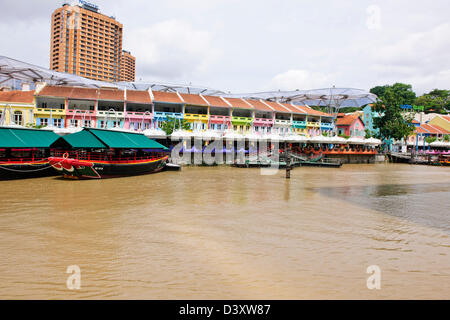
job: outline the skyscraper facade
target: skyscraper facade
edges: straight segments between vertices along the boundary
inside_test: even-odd
[[[120,81],[134,82],[135,80],[135,69],[136,59],[129,51],[123,50],[121,57],[121,61],[120,64],[121,68],[120,77]]]
[[[113,82],[121,80],[122,42],[123,34],[123,25],[113,17],[100,13],[99,8],[95,5],[81,0],[76,4],[65,4],[61,7],[55,10],[52,15],[51,36],[50,69],[57,71],[76,74],[90,79]]]

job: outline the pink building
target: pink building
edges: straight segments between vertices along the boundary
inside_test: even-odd
[[[348,136],[354,137],[358,137],[362,138],[365,137],[365,127],[363,122],[358,114],[348,114],[348,115],[340,113],[337,118],[336,125],[338,129],[338,134],[344,134]]]

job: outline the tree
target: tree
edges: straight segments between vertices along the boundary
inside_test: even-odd
[[[190,129],[190,126],[188,122],[187,122],[183,119],[177,119],[173,117],[167,117],[167,120],[161,122],[160,127],[168,135],[172,134],[174,130],[181,129],[186,130]]]
[[[415,103],[417,105],[424,106],[425,112],[436,112],[444,114],[447,113],[445,109],[450,109],[450,90],[446,90],[434,89],[428,93],[416,98]]]
[[[380,97],[374,105],[374,110],[378,112],[383,112],[383,115],[374,119],[375,128],[379,128],[381,137],[385,139],[395,138],[396,140],[405,139],[414,132],[414,126],[412,122],[414,115],[413,113],[405,113],[401,107],[410,98],[404,95],[406,93],[393,86],[386,88],[384,95]]]
[[[396,83],[391,86],[392,85],[377,86],[371,89],[370,88],[370,92],[378,96],[379,99],[382,99],[387,93],[388,89],[391,89],[401,100],[403,105],[411,105],[415,102],[416,98],[416,93],[412,90],[412,86],[409,84],[400,83]]]

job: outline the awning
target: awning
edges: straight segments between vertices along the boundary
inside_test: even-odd
[[[24,129],[16,128],[0,127],[0,148],[49,148],[51,144],[55,142],[59,137],[52,131],[30,129],[22,128]]]
[[[67,135],[60,138],[54,143],[53,143],[52,147],[74,148],[75,149],[86,148],[91,149],[89,148],[96,149],[108,149],[108,146],[104,144],[94,135],[86,130],[81,131]]]
[[[99,140],[110,148],[121,148],[144,149],[162,149],[167,150],[167,148],[159,143],[148,138],[142,134],[136,133],[116,131],[109,130],[93,129],[86,129],[98,138]]]
[[[91,149],[157,149],[168,150],[165,146],[138,133],[124,132],[111,130],[93,129],[86,128],[82,131],[67,135],[59,138],[56,142],[52,144],[52,147],[66,147],[78,149],[82,148]]]

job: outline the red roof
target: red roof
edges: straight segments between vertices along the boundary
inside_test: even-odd
[[[183,102],[179,97],[177,93],[168,92],[154,91],[153,90],[154,101],[160,102],[173,103],[183,103]]]
[[[208,105],[204,99],[199,95],[193,94],[181,94],[182,97],[185,103],[191,105],[208,106]]]
[[[445,120],[450,122],[450,116],[444,115],[440,117],[444,118],[442,119],[446,119]]]
[[[426,133],[430,133],[421,127],[416,127],[415,130],[415,132],[421,134]]]
[[[121,101],[124,101],[124,90],[110,89],[105,89],[101,88],[103,89],[98,89],[99,94],[98,97],[99,100]]]
[[[230,108],[230,107],[221,97],[215,96],[211,96],[203,95],[204,98],[209,102],[210,106],[217,107],[221,107]]]
[[[337,120],[336,125],[339,126],[349,126],[353,124],[359,117],[357,114],[350,114],[342,117],[338,117]]]
[[[288,112],[292,113],[296,113],[300,112],[296,108],[292,107],[292,105],[285,103],[277,103],[280,105],[285,108]]]
[[[261,101],[260,100],[256,100],[246,99],[246,101],[252,105],[255,109],[262,111],[267,111],[272,112],[273,110],[268,106]]]
[[[150,95],[148,91],[147,91],[127,90],[126,96],[126,100],[129,102],[139,103],[146,104],[150,104],[152,103]]]
[[[253,107],[247,103],[242,99],[238,98],[225,98],[232,106],[234,108],[250,109],[254,109],[254,107]]]
[[[36,91],[0,91],[0,100],[1,102],[22,103],[26,103],[30,104],[33,103],[34,97],[34,92]]]
[[[428,131],[424,133],[439,134],[450,134],[450,132],[438,126],[434,125],[426,124],[422,124],[420,127],[425,130]]]
[[[272,108],[274,109],[274,111],[282,113],[291,113],[285,107],[275,102],[267,101],[263,101]]]
[[[307,114],[306,110],[301,106],[296,105],[292,104],[291,105],[290,104],[291,108],[291,109],[295,111],[295,113]]]
[[[50,86],[46,85],[36,96],[43,96],[54,97],[74,99],[93,100],[97,100],[99,95],[98,89],[88,88],[75,87],[61,86]]]
[[[327,113],[322,112],[311,108],[312,107],[302,106],[298,106],[301,108],[308,114],[311,115],[323,116],[332,117],[332,115]]]

